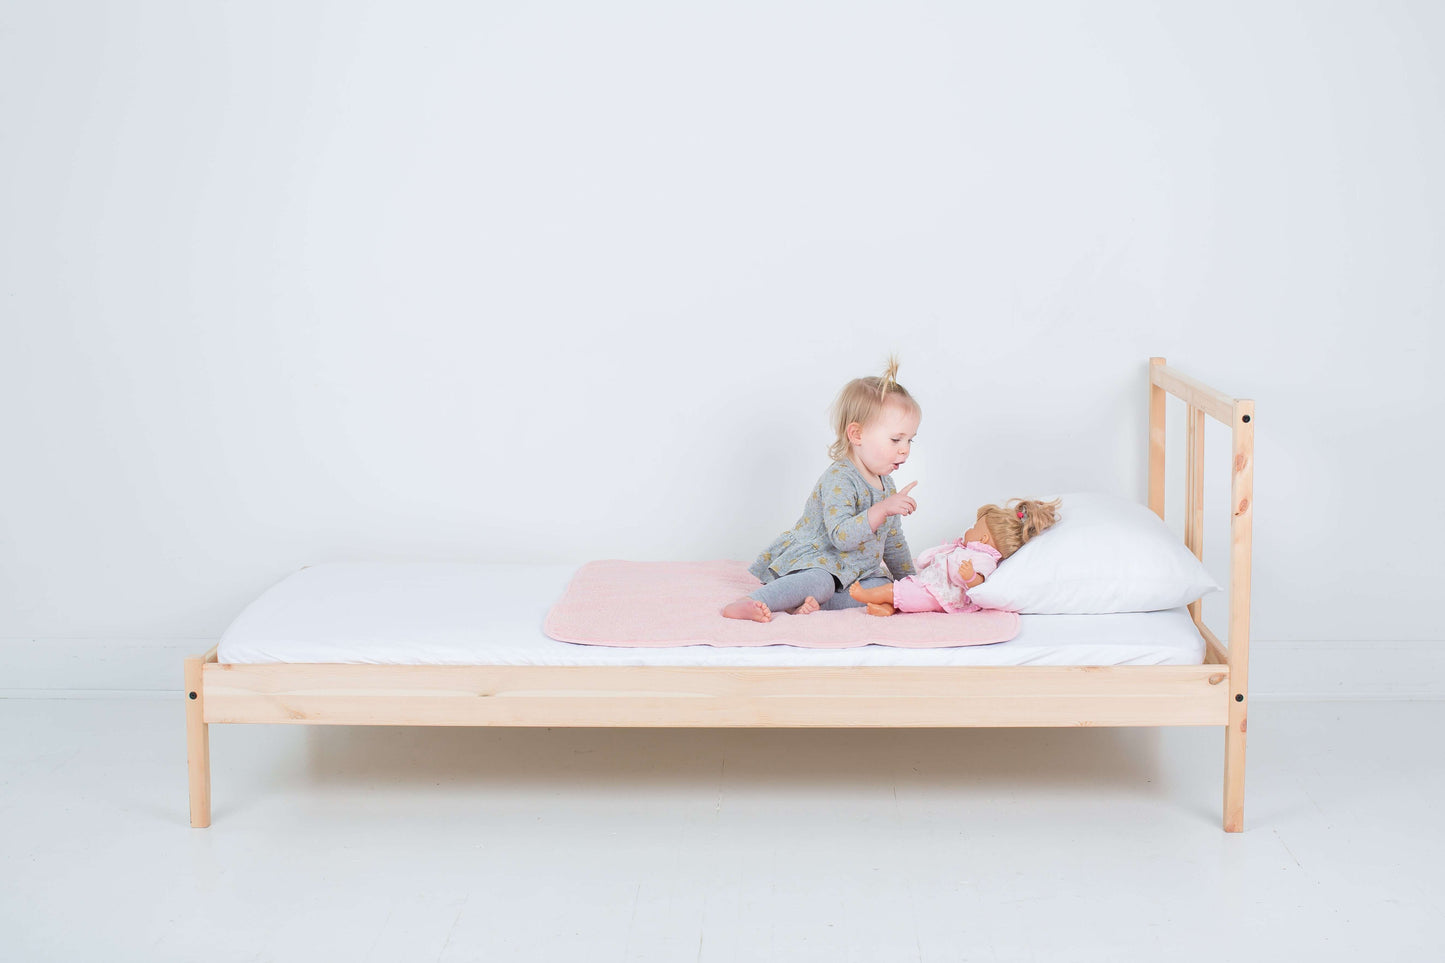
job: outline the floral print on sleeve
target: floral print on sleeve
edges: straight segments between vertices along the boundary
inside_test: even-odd
[[[851,552],[860,549],[873,533],[867,518],[868,508],[859,509],[858,493],[847,478],[838,477],[835,482],[825,483],[822,489],[822,505],[824,528],[834,547],[843,552]]]
[[[885,523],[886,536],[883,552],[883,560],[894,580],[916,574],[911,552],[902,531],[899,516],[893,515]]]

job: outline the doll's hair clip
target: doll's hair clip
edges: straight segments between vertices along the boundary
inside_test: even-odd
[[[1019,509],[1017,512],[1018,519],[1022,520],[1025,516],[1025,512],[1023,509]]]

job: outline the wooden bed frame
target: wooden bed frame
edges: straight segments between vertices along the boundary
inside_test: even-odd
[[[597,727],[890,727],[1225,726],[1223,826],[1228,833],[1243,830],[1252,528],[1253,402],[1230,397],[1168,367],[1162,357],[1150,363],[1148,505],[1163,519],[1166,392],[1187,404],[1186,545],[1202,558],[1204,417],[1211,416],[1232,430],[1232,505],[1227,646],[1203,623],[1198,600],[1188,607],[1207,646],[1203,665],[1129,666],[865,667],[475,666],[406,666],[363,664],[226,664],[217,662],[217,649],[185,661],[191,826],[201,828],[211,823],[209,729],[215,723]]]

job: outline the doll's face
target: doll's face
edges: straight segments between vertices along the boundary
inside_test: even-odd
[[[906,461],[911,450],[911,443],[916,435],[921,418],[914,409],[902,403],[890,402],[865,426],[855,422],[848,426],[847,436],[852,446],[852,457],[871,473],[881,477],[889,474]]]
[[[964,542],[972,542],[976,541],[997,548],[992,535],[982,518],[978,518],[974,526],[967,531],[964,536]]]

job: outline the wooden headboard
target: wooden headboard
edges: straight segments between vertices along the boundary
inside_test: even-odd
[[[1204,418],[1210,416],[1230,427],[1232,442],[1231,508],[1229,566],[1229,607],[1226,643],[1203,623],[1200,601],[1189,604],[1189,610],[1211,650],[1209,660],[1229,664],[1233,684],[1241,693],[1247,685],[1253,504],[1254,404],[1253,400],[1233,398],[1169,367],[1163,357],[1150,358],[1148,504],[1163,519],[1165,506],[1165,417],[1166,393],[1182,399],[1187,408],[1185,519],[1185,543],[1202,560],[1203,512]]]

